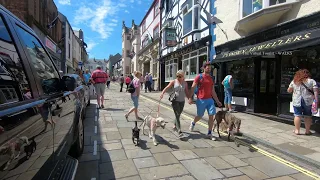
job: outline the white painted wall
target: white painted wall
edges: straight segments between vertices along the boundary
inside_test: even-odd
[[[227,33],[229,41],[237,39],[241,37],[234,29],[237,22],[240,18],[240,0],[215,0],[214,4],[218,14],[214,15],[224,22],[218,25]],[[320,0],[302,0],[292,6],[294,7],[290,10],[280,19],[279,24],[288,21],[305,16],[312,13],[320,11]],[[214,33],[216,36],[216,40],[213,45],[216,46],[226,43],[228,41],[225,36],[219,28],[215,28]]]
[[[158,8],[160,5],[160,0],[153,0],[157,2],[152,6],[152,7],[151,11],[147,14],[146,13],[146,17],[143,23],[140,24],[142,25],[144,22],[146,25],[146,29],[147,30],[143,31],[142,26],[140,26],[141,42],[141,44],[146,35],[151,35],[152,39],[153,37],[153,31],[156,26],[159,26],[160,29],[160,13],[156,16],[154,16],[155,5],[158,3]]]
[[[100,65],[101,66],[103,70],[105,70],[107,66],[107,62],[106,64],[103,59],[96,59],[96,63],[93,59],[89,59],[87,64],[86,62],[83,67],[83,70],[90,69],[88,70],[92,73],[95,70],[97,65]]]
[[[73,50],[72,54],[72,58],[75,58],[77,62],[80,62],[81,60],[81,54],[80,45],[76,38],[75,34],[72,34],[73,40],[72,39],[73,44],[72,48]]]
[[[66,37],[65,38],[65,49],[66,55],[65,53],[66,61],[66,66],[67,70],[69,65],[69,68],[71,65],[71,67],[73,66],[72,59],[72,44],[73,46],[72,40],[73,36],[72,38],[73,32],[72,34],[72,29],[69,24],[70,23],[66,23],[65,32]],[[69,43],[70,45],[70,57],[69,54]],[[70,67],[69,70],[67,71],[69,74]],[[70,37],[69,35],[70,33]]]

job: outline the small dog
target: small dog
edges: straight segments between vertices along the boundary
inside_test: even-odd
[[[24,148],[24,152],[26,153],[26,157],[28,160],[31,156],[36,150],[36,145],[37,147],[36,143],[34,139],[34,137],[30,139],[29,140],[29,145],[26,145]]]
[[[155,134],[156,130],[158,127],[162,127],[164,130],[166,123],[162,117],[159,117],[155,118],[149,115],[144,118],[144,119],[142,131],[144,135],[144,128],[146,124],[149,128],[149,137],[153,139],[153,143],[156,147],[158,144],[157,140],[156,142]]]
[[[29,145],[29,141],[27,137],[25,136],[21,136],[23,137],[19,137],[16,141],[12,142],[9,143],[4,146],[0,147],[0,154],[3,155],[9,155],[10,157],[3,170],[6,170],[9,166],[11,162],[15,159],[17,159],[20,155],[22,151],[22,148],[26,146],[27,145]],[[18,151],[18,154],[16,155],[15,151]]]
[[[135,127],[132,128],[132,139],[133,143],[137,146],[139,145],[139,139],[140,141],[139,136],[140,130],[137,125],[137,121],[135,121]],[[137,139],[137,143],[135,143],[135,141],[133,140]]]
[[[240,134],[239,130],[240,130],[241,123],[241,119],[240,119],[236,117],[232,114],[230,113],[226,113],[225,117],[225,121],[228,126],[228,141],[230,141],[230,136],[231,134],[234,138],[234,134],[233,129],[236,128],[236,133]]]

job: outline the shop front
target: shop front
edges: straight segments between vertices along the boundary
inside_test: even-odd
[[[185,79],[190,87],[192,83],[197,74],[201,73],[201,68],[204,62],[208,61],[209,50],[207,45],[210,40],[211,36],[206,36],[208,37],[203,38],[199,41],[196,41],[182,48],[175,51],[164,56],[159,59],[160,63],[161,79],[162,84],[161,87],[162,90],[168,83],[176,78],[176,74],[179,69],[183,70],[185,73]]]
[[[316,13],[296,20],[244,38],[226,43],[220,46],[216,47],[217,54],[214,60],[220,67],[217,79],[220,83],[226,75],[233,71],[234,84],[233,97],[233,103],[237,110],[258,113],[269,114],[289,118],[293,118],[293,110],[291,100],[292,95],[287,93],[287,89],[296,71],[303,68],[307,69],[312,73],[312,78],[316,80],[319,85],[320,81],[320,17],[320,13]],[[218,88],[220,98],[223,99],[223,86]],[[320,123],[319,112],[315,117],[316,122]]]

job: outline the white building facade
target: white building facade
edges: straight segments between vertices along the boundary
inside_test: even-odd
[[[80,39],[73,33],[72,46],[72,51],[73,49],[72,56],[73,66],[74,68],[78,68],[79,66],[79,62],[82,62],[81,56],[82,58],[81,51],[82,53],[81,48],[81,43],[82,43]],[[81,66],[80,67],[81,69]]]
[[[107,70],[107,61],[103,59],[97,59],[93,58],[92,60],[92,58],[90,59],[84,63],[84,65],[82,69],[84,70],[88,69],[91,73],[96,69],[97,65],[100,65],[102,69],[103,70]]]
[[[138,41],[140,37],[139,34],[139,29],[137,25],[136,26],[133,19],[132,22],[132,26],[130,27],[126,27],[125,23],[123,20],[122,31],[122,66],[121,68],[122,72],[124,75],[125,76],[132,74],[134,68],[132,68],[132,63],[133,63],[132,59],[136,57],[136,51],[139,47],[136,42]],[[135,59],[134,59],[134,63],[135,61]]]
[[[211,13],[223,22],[212,26],[212,40],[213,44],[211,54],[214,62],[220,67],[217,78],[217,82],[221,82],[224,77],[232,72],[235,85],[233,92],[233,103],[236,108],[240,108],[245,111],[249,111],[258,113],[275,114],[279,116],[288,117],[292,118],[293,112],[291,98],[290,94],[287,93],[287,89],[296,71],[300,69],[305,68],[309,70],[313,78],[320,84],[320,66],[315,64],[320,64],[320,25],[319,21],[320,17],[320,0],[314,0],[305,1],[297,0],[260,0],[256,1],[246,0],[239,0],[233,3],[223,0],[212,0],[213,9]],[[221,87],[218,91],[220,98],[223,98],[223,90]],[[320,119],[315,120],[320,123]],[[319,118],[319,114],[315,115]]]
[[[160,73],[161,81],[166,82],[161,84],[161,90],[172,80],[176,78],[176,72],[181,68],[185,73],[185,78],[189,85],[201,71],[202,63],[209,61],[209,48],[211,40],[209,24],[206,19],[206,12],[210,12],[210,0],[165,0],[161,6],[161,22],[162,26],[161,33],[161,57],[159,61],[161,62],[160,69],[161,69]]]

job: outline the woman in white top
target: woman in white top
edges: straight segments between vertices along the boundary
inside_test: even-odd
[[[318,103],[318,89],[316,81],[312,79],[309,71],[305,69],[303,69],[296,72],[293,81],[291,82],[287,91],[290,93],[293,93],[292,98],[294,113],[294,120],[295,128],[294,132],[296,135],[300,135],[301,116],[302,117],[304,117],[305,127],[306,130],[305,135],[310,135],[312,134],[310,130],[310,129],[312,122],[312,116],[311,107],[314,100]]]
[[[176,76],[177,78],[169,83],[163,90],[160,96],[160,99],[162,99],[164,94],[169,88],[173,88],[173,91],[175,95],[174,101],[173,99],[172,103],[172,107],[174,111],[176,119],[174,123],[174,128],[173,126],[174,131],[178,132],[180,137],[182,135],[180,123],[180,116],[183,110],[185,102],[185,98],[189,98],[190,97],[186,97],[189,95],[188,86],[184,79],[184,72],[181,70],[179,70],[176,74]]]

